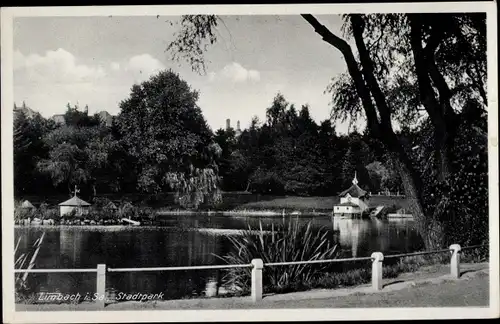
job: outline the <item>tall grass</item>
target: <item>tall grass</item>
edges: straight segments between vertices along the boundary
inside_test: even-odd
[[[295,219],[279,224],[270,231],[264,231],[260,221],[258,230],[252,229],[249,224],[248,230],[244,230],[241,235],[228,237],[228,239],[233,246],[233,251],[224,256],[217,256],[229,264],[250,264],[252,259],[259,258],[265,263],[296,261],[306,261],[332,259],[338,255],[337,246],[333,244],[333,235],[326,228],[314,229],[311,221],[304,224]],[[263,281],[265,292],[285,292],[300,289],[305,283],[313,281],[328,266],[306,264],[281,266],[265,267],[263,274]],[[251,268],[237,268],[228,270],[223,280],[228,287],[247,293],[251,287]]]
[[[37,256],[43,243],[45,235],[44,231],[41,236],[34,242],[31,248],[27,251],[18,255],[18,250],[21,240],[21,236],[17,241],[14,252],[15,258],[15,262],[14,267],[17,269],[24,269],[31,270],[35,265]],[[26,272],[15,275],[15,293],[16,301],[24,301],[33,299],[34,293],[31,286],[29,285],[27,280],[28,278],[29,272]],[[29,260],[29,263],[25,263]]]

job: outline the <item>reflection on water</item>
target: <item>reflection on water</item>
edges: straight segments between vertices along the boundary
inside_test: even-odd
[[[36,262],[36,268],[96,268],[97,264],[103,263],[110,267],[143,267],[205,265],[221,264],[221,261],[214,255],[225,255],[232,249],[224,237],[193,231],[192,228],[214,228],[235,229],[258,228],[260,220],[264,229],[270,230],[272,225],[284,220],[280,217],[237,217],[196,215],[196,216],[163,217],[162,222],[165,227],[120,227],[116,228],[66,227],[41,228],[33,227],[16,227],[16,239],[21,235],[20,253],[27,251],[44,230],[46,236]],[[315,228],[324,227],[333,233],[345,256],[368,256],[375,251],[380,251],[386,254],[409,252],[421,249],[422,243],[414,228],[413,221],[406,220],[394,221],[343,219],[324,217],[311,217],[301,216],[298,221],[305,222],[311,221]],[[216,277],[221,273],[208,270],[191,270],[187,271],[107,273],[107,288],[128,293],[164,293],[167,298],[179,298],[189,295],[197,295],[214,294]],[[95,292],[95,274],[90,273],[29,274],[30,284],[35,285],[35,291],[79,293]]]
[[[334,229],[339,231],[339,242],[344,250],[350,247],[350,256],[355,257],[362,257],[371,255],[371,253],[379,251],[385,254],[402,253],[418,250],[423,248],[423,244],[414,226],[414,222],[402,219],[400,220],[384,221],[377,219],[364,220],[358,219],[340,219],[334,218]]]

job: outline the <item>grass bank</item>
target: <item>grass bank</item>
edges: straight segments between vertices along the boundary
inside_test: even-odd
[[[226,199],[218,209],[206,210],[201,211],[201,212],[211,214],[220,213],[224,215],[266,216],[281,216],[284,211],[286,215],[295,214],[320,215],[330,215],[335,205],[341,202],[339,196],[321,197],[280,196],[250,195],[236,198],[226,194],[222,199]],[[408,204],[405,198],[401,196],[372,196],[369,200],[369,206],[381,206],[392,207],[396,209],[403,208],[408,208]],[[200,211],[189,211],[181,209],[171,209],[165,207],[159,209],[158,213],[162,215],[187,215],[199,213]]]
[[[322,197],[278,196],[235,192],[224,192],[222,195],[222,203],[218,206],[200,206],[200,210],[207,213],[220,212],[233,213],[244,212],[248,213],[251,212],[255,213],[263,211],[270,213],[282,213],[283,209],[287,213],[299,212],[308,214],[323,213],[330,213],[334,205],[340,203],[340,198],[336,196]],[[173,194],[169,193],[164,193],[156,195],[124,194],[103,195],[95,201],[88,197],[81,197],[94,205],[100,200],[112,202],[118,207],[129,203],[134,206],[139,207],[148,207],[167,215],[188,215],[197,213],[200,211],[187,210],[176,203]],[[57,204],[67,199],[67,196],[61,195],[56,196],[31,196],[15,197],[20,200],[28,200],[38,208],[44,204],[46,208],[55,209],[54,213],[58,215],[58,208]],[[403,196],[371,196],[369,202],[370,206],[377,206],[381,205],[389,207],[405,208],[409,207],[406,200]]]
[[[278,212],[282,212],[284,210],[287,212],[291,212],[296,211],[309,214],[320,213],[331,213],[334,205],[340,203],[340,198],[336,196],[326,197],[294,197],[289,196],[285,197],[278,197],[271,199],[245,203],[238,206],[235,210],[266,210]],[[397,208],[408,208],[408,204],[405,198],[400,196],[396,197],[382,196],[372,196],[369,200],[369,205],[373,206],[377,206],[381,205],[389,207],[395,206]]]

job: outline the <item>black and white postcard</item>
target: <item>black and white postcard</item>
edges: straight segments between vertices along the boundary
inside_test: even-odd
[[[1,8],[2,150],[2,250],[4,322],[11,323],[41,323],[265,320],[306,321],[327,320],[484,318],[499,317],[498,234],[498,142],[497,19],[495,2],[452,3],[164,6],[133,6]]]

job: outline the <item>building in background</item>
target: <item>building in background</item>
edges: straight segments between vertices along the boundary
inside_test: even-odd
[[[25,102],[23,100],[22,106],[17,106],[14,102],[14,119],[18,118],[21,115],[19,114],[23,114],[28,118],[33,118],[37,115],[39,114],[39,113],[30,108],[26,106]]]
[[[80,191],[75,187],[74,196],[70,199],[59,204],[60,212],[60,216],[62,216],[73,213],[74,212],[76,216],[86,215],[89,212],[91,204],[77,197],[77,193]]]
[[[99,117],[104,124],[108,127],[111,127],[113,122],[114,116],[113,116],[106,111],[102,111],[98,113]]]
[[[53,115],[50,119],[54,121],[55,123],[60,125],[64,125],[66,124],[64,114],[55,114],[57,115]]]
[[[19,207],[20,208],[24,209],[28,209],[33,210],[31,209],[36,209],[36,208],[30,201],[26,200],[25,199]]]
[[[240,136],[242,132],[240,126],[240,122],[238,119],[237,124],[237,126],[235,131],[235,135],[236,137]],[[227,131],[232,128],[231,126],[230,119],[226,119],[226,131]]]
[[[108,127],[111,127],[113,120],[115,116],[114,116],[110,114],[106,111],[102,111],[98,113],[97,114],[102,122],[104,124]],[[65,125],[66,124],[65,119],[65,115],[63,114],[55,114],[57,115],[53,115],[50,119],[54,121],[57,124],[61,125]],[[85,107],[85,112],[87,112],[88,107]]]
[[[364,211],[368,208],[367,202],[368,196],[368,192],[362,189],[358,185],[358,181],[355,173],[354,179],[352,181],[353,185],[339,194],[340,199],[340,203],[334,206],[334,216],[351,216],[360,217]]]
[[[242,132],[240,126],[240,122],[238,119],[237,123],[236,134],[235,134],[237,137],[241,135]]]

